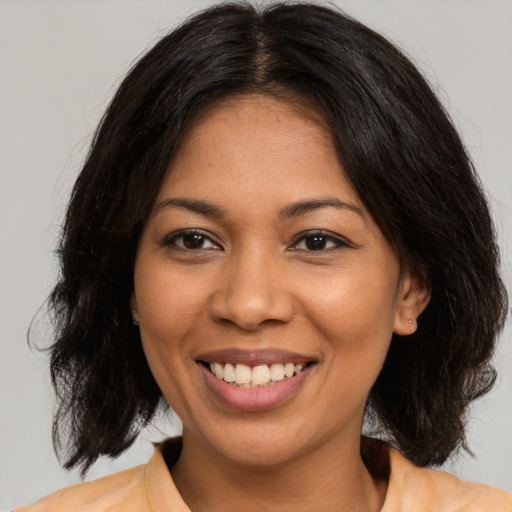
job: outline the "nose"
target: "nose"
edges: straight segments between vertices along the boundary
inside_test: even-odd
[[[218,288],[211,298],[210,309],[212,319],[217,322],[229,322],[246,331],[255,331],[264,323],[273,322],[288,323],[293,317],[294,310],[292,297],[287,285],[286,273],[282,263],[278,261],[278,256],[271,254],[261,254],[262,251],[248,249],[237,257],[226,262],[224,271],[221,276]]]

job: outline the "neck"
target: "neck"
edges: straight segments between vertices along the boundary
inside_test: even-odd
[[[171,471],[175,484],[192,512],[226,512],[236,510],[247,512],[266,510],[277,512],[293,510],[299,505],[302,512],[329,512],[333,511],[376,512],[380,510],[384,501],[387,483],[372,477],[361,459],[359,437],[355,443],[339,442],[337,446],[330,442],[284,463],[261,466],[234,463],[224,458],[188,431],[184,431],[182,452],[179,459]]]

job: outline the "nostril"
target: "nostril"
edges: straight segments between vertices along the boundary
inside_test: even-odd
[[[290,297],[277,290],[271,291],[244,289],[246,290],[239,290],[229,293],[220,293],[215,295],[210,302],[210,314],[212,319],[217,322],[230,323],[235,325],[245,331],[255,331],[263,324],[289,322],[293,317],[294,308]]]

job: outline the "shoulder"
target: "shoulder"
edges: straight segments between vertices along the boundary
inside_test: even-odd
[[[390,449],[390,474],[388,492],[383,512],[402,512],[414,510],[416,512],[478,512],[486,511],[503,512],[512,512],[512,495],[490,486],[463,481],[450,474],[440,471],[417,467],[395,450]]]
[[[12,512],[81,512],[85,510],[89,512],[109,511],[116,512],[138,512],[148,509],[148,500],[144,487],[144,480],[146,465],[113,474],[96,480],[67,487],[53,493],[30,506],[17,509]]]
[[[172,467],[179,456],[181,449],[181,438],[171,438],[156,447],[152,457],[147,464],[140,466],[92,481],[67,487],[44,498],[31,506],[17,509],[11,512],[143,512],[156,511],[190,512],[174,484],[168,467]]]

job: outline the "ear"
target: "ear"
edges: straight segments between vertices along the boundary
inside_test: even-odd
[[[130,310],[132,318],[132,321],[135,326],[139,325],[139,316],[138,307],[135,294],[133,291],[130,296]]]
[[[407,271],[402,278],[397,299],[395,314],[395,319],[393,333],[404,336],[409,335],[415,332],[417,328],[417,319],[427,306],[429,302],[431,294],[431,289],[429,284],[424,276]]]

